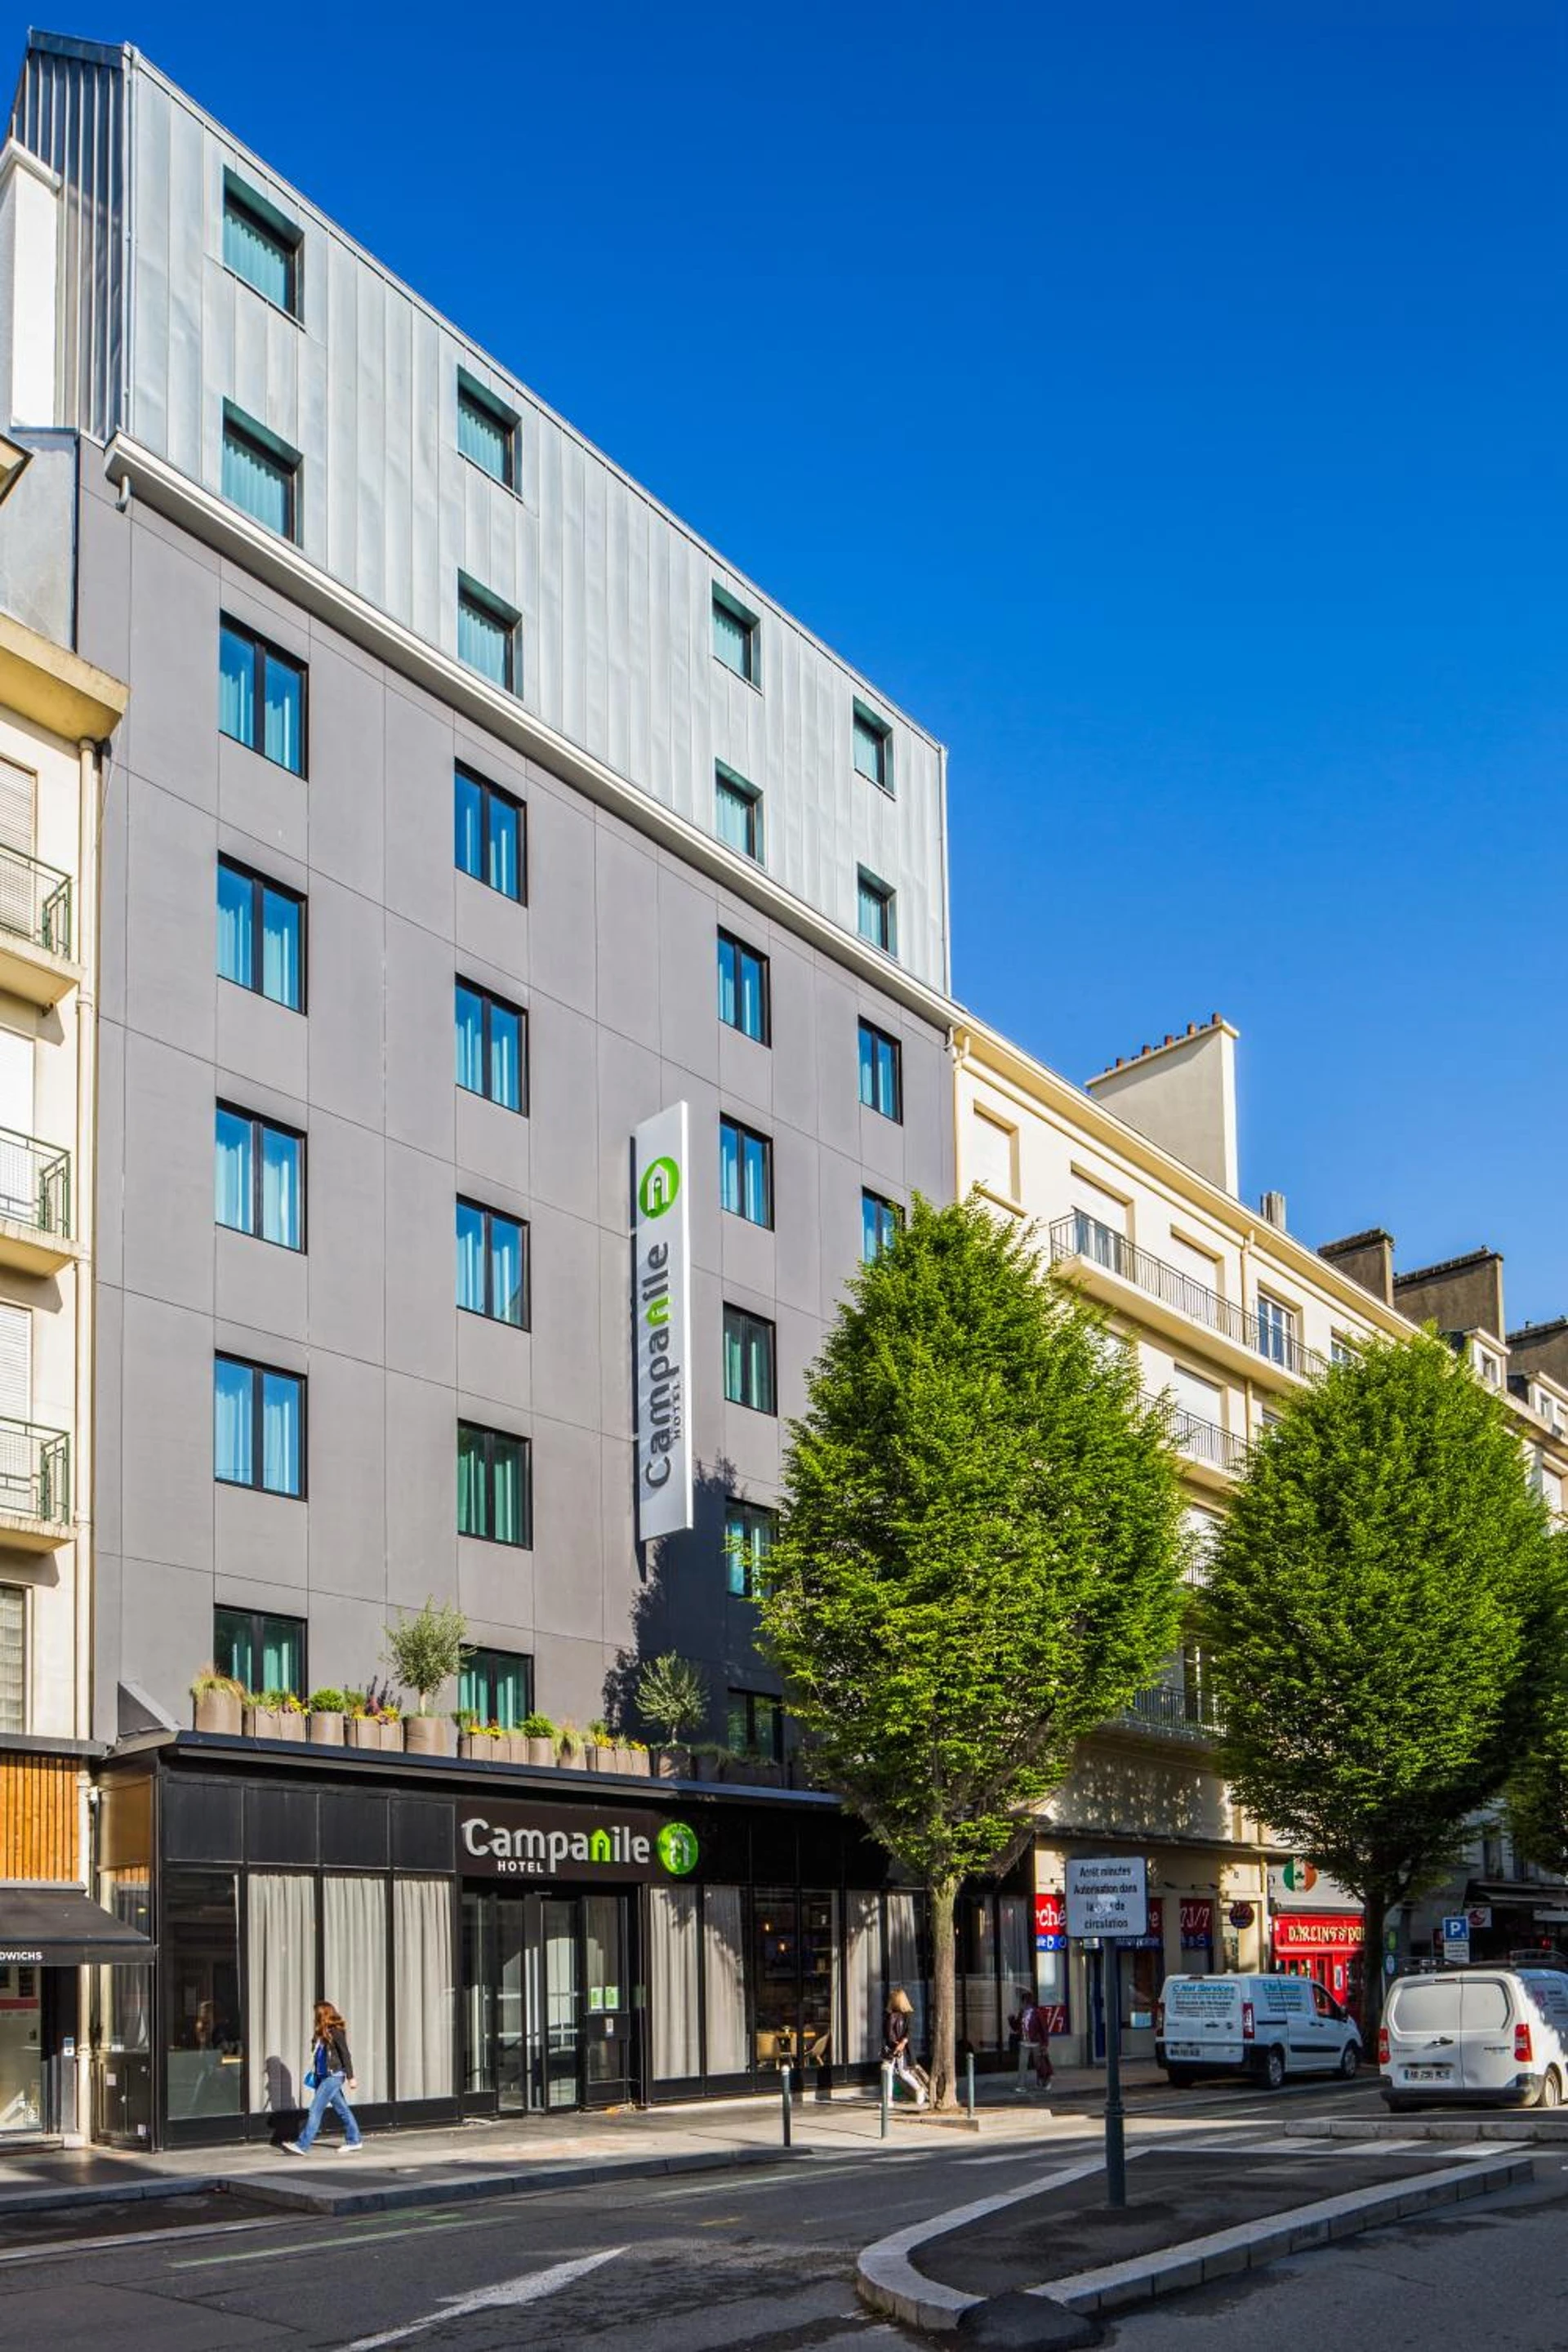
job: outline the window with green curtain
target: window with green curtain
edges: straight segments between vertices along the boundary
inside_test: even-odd
[[[246,193],[226,173],[223,226],[223,247],[225,265],[278,308],[298,317],[298,234],[291,236],[269,218],[271,208]]]
[[[889,955],[896,953],[895,894],[889,887],[861,868],[858,876],[858,926],[860,936]]]
[[[723,1307],[724,1400],[770,1415],[775,1412],[775,1336],[773,1323],[734,1307]]]
[[[459,370],[458,432],[458,451],[507,488],[515,488],[517,418],[491,394]]]
[[[867,1263],[874,1262],[891,1245],[899,1228],[900,1213],[894,1203],[868,1190],[862,1190],[862,1260]]]
[[[858,1025],[859,1099],[863,1105],[897,1122],[901,1122],[901,1052],[898,1042],[864,1020]]]
[[[726,1118],[721,1119],[721,1206],[726,1211],[757,1225],[771,1228],[773,1223],[772,1148],[770,1140],[740,1125],[736,1120]]]
[[[292,541],[296,535],[298,457],[272,446],[261,430],[226,409],[223,427],[221,487],[224,499],[277,534]]]
[[[303,1247],[303,1138],[297,1133],[219,1103],[216,1112],[215,1213],[216,1223],[296,1251]]]
[[[222,857],[217,869],[217,967],[219,975],[294,1012],[303,1010],[303,951],[304,900],[297,894]]]
[[[526,1093],[526,1016],[521,1010],[459,979],[455,984],[456,1041],[456,1078],[458,1086],[514,1111],[524,1112]]]
[[[718,934],[718,995],[720,1021],[764,1045],[770,1042],[771,1018],[768,959],[722,929]]]
[[[518,1729],[533,1710],[533,1660],[528,1655],[483,1647],[466,1651],[459,1675],[458,1707],[486,1724],[494,1723],[505,1729]]]
[[[220,622],[219,732],[296,774],[304,773],[305,666],[226,616]]]
[[[305,1696],[305,1620],[267,1612],[221,1606],[215,1610],[213,1655],[218,1672],[234,1676],[249,1690],[290,1692]]]
[[[458,624],[458,654],[459,661],[506,691],[514,691],[516,631],[519,617],[468,583],[459,585]]]
[[[854,710],[853,728],[854,764],[858,772],[883,790],[891,790],[891,750],[889,730],[858,704]]]
[[[776,1514],[773,1509],[731,1498],[727,1508],[725,1529],[726,1574],[728,1591],[736,1598],[755,1599],[760,1594],[766,1560],[771,1551],[777,1523]]]
[[[461,1309],[524,1328],[527,1313],[527,1229],[521,1221],[460,1197],[457,1202],[457,1304]]]
[[[458,1533],[524,1549],[531,1544],[531,1447],[527,1438],[460,1422],[458,1432]]]
[[[716,657],[737,677],[752,685],[757,682],[757,622],[721,591],[715,588],[712,600],[713,650]]]
[[[752,861],[761,862],[763,854],[762,816],[762,796],[760,792],[721,767],[716,769],[715,786],[716,830],[720,838]]]

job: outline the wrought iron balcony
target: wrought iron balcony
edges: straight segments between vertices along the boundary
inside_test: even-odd
[[[1248,1452],[1247,1440],[1184,1410],[1169,1396],[1146,1395],[1147,1403],[1163,1415],[1173,1447],[1184,1455],[1227,1473],[1238,1475],[1245,1468]]]
[[[19,1421],[0,1418],[0,1542],[46,1549],[58,1543],[70,1528],[72,1512],[70,1444],[68,1433]]]
[[[1228,1301],[1180,1269],[1133,1245],[1125,1236],[1081,1211],[1053,1222],[1048,1229],[1052,1264],[1073,1260],[1101,1267],[1192,1321],[1302,1378],[1316,1377],[1328,1370],[1327,1360],[1319,1351],[1305,1347],[1289,1328],[1271,1319],[1265,1309],[1247,1309]]]
[[[1211,1694],[1201,1688],[1174,1687],[1161,1684],[1137,1693],[1122,1715],[1122,1720],[1135,1726],[1194,1739],[1211,1739],[1220,1727],[1219,1710]]]
[[[18,1132],[0,1129],[0,1217],[40,1234],[68,1241],[71,1238],[71,1156],[69,1151]]]
[[[76,982],[73,885],[69,876],[10,846],[0,845],[0,984],[40,1004],[55,1003]]]

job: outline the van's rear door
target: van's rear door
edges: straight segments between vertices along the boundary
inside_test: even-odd
[[[1464,1976],[1461,1979],[1460,2065],[1462,2087],[1478,2092],[1500,2092],[1507,2089],[1524,2068],[1514,2049],[1515,2005],[1510,1988],[1502,1978]],[[1521,2005],[1518,2017],[1528,2023],[1531,2021]]]
[[[1168,1978],[1163,1990],[1164,2053],[1167,2063],[1180,2066],[1241,2063],[1244,2053],[1242,2028],[1242,1981],[1234,1978],[1185,1976]]]
[[[1455,1975],[1401,1979],[1390,1989],[1384,2018],[1389,2035],[1388,2081],[1394,2089],[1454,2088],[1460,2080],[1461,1979]]]

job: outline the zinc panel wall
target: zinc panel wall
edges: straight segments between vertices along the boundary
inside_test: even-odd
[[[765,793],[768,867],[791,890],[852,932],[858,864],[869,865],[898,891],[900,961],[939,987],[948,975],[940,748],[658,506],[143,65],[135,68],[132,289],[135,361],[128,418],[132,435],[216,494],[221,486],[221,408],[227,398],[300,452],[300,543],[330,573],[449,655],[455,655],[458,573],[466,572],[521,614],[521,699],[548,725],[705,830],[711,830],[714,761],[731,765]],[[289,320],[225,269],[221,250],[225,167],[300,226],[301,317]],[[460,365],[520,415],[518,493],[493,481],[458,452],[456,379]],[[710,598],[717,582],[761,620],[762,691],[738,681],[712,656]],[[858,694],[889,719],[897,798],[883,795],[853,769],[852,709]],[[91,303],[94,366],[101,374],[112,325]],[[105,246],[103,296],[113,308],[115,266]],[[89,169],[111,179],[100,136]],[[107,426],[113,404],[100,397],[91,415]]]

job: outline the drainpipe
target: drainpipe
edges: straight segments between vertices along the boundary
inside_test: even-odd
[[[79,743],[79,840],[74,950],[84,975],[77,992],[77,1117],[72,1173],[72,1232],[81,1249],[73,1275],[75,1310],[75,1403],[71,1468],[72,1505],[78,1530],[75,1546],[75,1727],[78,1738],[92,1738],[95,1689],[93,1667],[96,1569],[93,1511],[93,1405],[95,1366],[95,1275],[94,1265],[99,854],[103,771],[99,745],[86,739]]]

